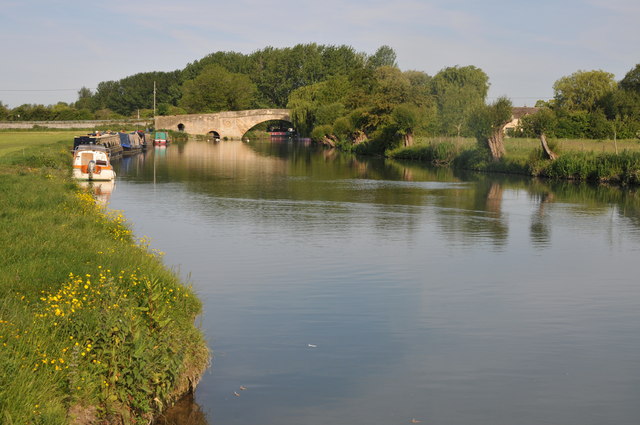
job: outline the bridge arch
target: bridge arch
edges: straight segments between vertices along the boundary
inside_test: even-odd
[[[166,116],[159,116],[154,119],[155,128],[180,131],[185,131],[191,134],[207,135],[212,131],[217,131],[220,138],[233,139],[241,139],[246,132],[253,127],[265,121],[280,120],[292,122],[289,109],[259,109],[257,110],[232,111],[209,114],[197,114]]]
[[[207,133],[207,136],[211,137],[214,141],[218,141],[221,140],[220,133],[214,130],[212,130]]]

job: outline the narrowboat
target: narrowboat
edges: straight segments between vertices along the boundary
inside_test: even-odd
[[[144,137],[137,132],[130,133],[120,132],[118,134],[120,140],[120,144],[123,149],[123,155],[131,155],[139,152],[143,149]]]
[[[110,158],[115,158],[121,156],[123,153],[123,148],[120,142],[120,138],[118,134],[110,133],[101,134],[99,131],[95,133],[83,136],[76,136],[74,139],[74,152],[79,145],[97,145],[104,146],[108,151]]]
[[[159,146],[163,146],[169,144],[168,132],[158,131],[156,131],[155,134],[153,144]]]

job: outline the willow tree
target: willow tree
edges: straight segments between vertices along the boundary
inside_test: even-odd
[[[414,132],[416,128],[420,123],[421,113],[420,109],[416,106],[411,104],[400,104],[393,110],[392,115],[393,124],[396,128],[397,133],[402,139],[402,143],[404,147],[412,146],[414,143]]]
[[[469,121],[469,127],[473,132],[480,147],[489,151],[493,160],[499,160],[506,152],[504,144],[504,128],[512,119],[512,103],[507,97],[500,97],[493,104],[477,107],[471,114]]]
[[[535,134],[539,137],[544,155],[548,159],[555,160],[559,156],[551,150],[546,139],[546,134],[551,131],[556,125],[556,118],[554,112],[547,108],[542,108],[533,115],[526,117],[526,122],[533,132]]]

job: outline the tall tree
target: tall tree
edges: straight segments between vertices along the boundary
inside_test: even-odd
[[[504,144],[504,127],[512,120],[512,104],[510,100],[505,97],[500,97],[493,104],[477,107],[470,116],[470,127],[474,133],[480,147],[488,150],[493,160],[499,160],[506,152]]]
[[[218,51],[210,54],[201,59],[188,64],[181,72],[181,81],[185,81],[194,79],[202,72],[204,68],[210,65],[220,65],[228,71],[234,73],[238,73],[249,74],[251,70],[250,60],[248,56],[241,53],[235,52]]]
[[[623,90],[630,91],[640,94],[640,64],[638,64],[631,70],[630,70],[620,82],[619,85]]]
[[[322,82],[307,86],[300,87],[291,93],[287,106],[292,112],[292,119],[295,126],[301,134],[310,134],[314,126],[325,124],[332,124],[334,120],[344,113],[345,109],[344,99],[347,97],[350,89],[350,83],[345,76],[331,78]]]
[[[616,84],[613,74],[600,70],[595,70],[591,71],[578,71],[568,76],[563,77],[556,81],[553,86],[554,91],[555,107],[565,109],[571,111],[584,110],[591,112],[595,110],[599,100],[603,98],[608,94],[615,90]]]
[[[8,119],[10,111],[9,110],[3,103],[4,102],[0,101],[0,120],[3,121]]]
[[[630,118],[634,120],[640,120],[640,92],[629,90],[618,89],[608,94],[599,101],[599,106],[601,106],[608,119],[613,119],[617,116],[624,118]]]
[[[75,108],[80,109],[85,109],[90,110],[92,107],[92,100],[93,94],[90,89],[83,86],[78,92],[78,99],[75,103]]]
[[[99,83],[93,98],[92,106],[94,110],[99,110],[108,109],[114,111],[120,111],[120,101],[122,94],[121,86],[118,81],[104,81]]]
[[[375,85],[373,86],[372,99],[375,105],[382,111],[390,112],[395,105],[408,102],[411,91],[411,84],[406,75],[397,68],[389,66],[380,66],[374,72]]]
[[[122,115],[127,116],[135,114],[138,109],[149,109],[153,107],[154,93],[154,81],[156,89],[156,102],[176,105],[181,93],[179,88],[180,78],[180,71],[171,72],[152,72],[135,74],[117,81],[99,82],[96,93],[93,97],[92,110],[108,108]]]
[[[444,134],[454,134],[460,136],[471,111],[484,104],[489,86],[489,78],[482,70],[474,66],[456,67],[446,68],[437,73],[431,81],[432,93],[435,98],[438,109],[438,116],[440,123],[440,131]]]
[[[179,105],[184,108],[190,113],[209,113],[227,110],[239,110],[251,108],[255,100],[256,89],[248,76],[229,72],[219,65],[209,65],[195,79],[186,81],[183,86],[183,95]]]
[[[323,64],[322,68],[326,78],[349,75],[353,70],[364,68],[366,60],[366,54],[356,52],[352,47],[344,45],[340,46],[320,46],[321,55]]]
[[[367,65],[371,68],[376,68],[384,66],[397,67],[396,56],[394,49],[387,45],[382,45],[384,46],[379,47],[376,52],[367,59]]]
[[[431,92],[431,83],[432,77],[421,71],[410,70],[403,72],[403,74],[409,83],[410,87],[409,92],[409,97],[410,101],[418,106],[427,108],[434,105],[434,98]]]

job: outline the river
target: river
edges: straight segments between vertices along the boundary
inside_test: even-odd
[[[338,425],[423,423],[427,425],[602,425],[636,425],[640,417],[640,195],[636,191],[490,175],[469,174],[382,159],[365,159],[291,142],[188,142],[122,160],[117,166],[118,177],[109,207],[124,211],[137,236],[151,238],[151,246],[165,253],[164,261],[192,285],[204,304],[199,322],[214,353],[212,365],[197,388],[194,401],[184,401],[172,424]]]

